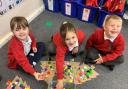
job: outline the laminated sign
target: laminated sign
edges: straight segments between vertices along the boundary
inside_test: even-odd
[[[48,9],[52,11],[53,11],[53,0],[48,0]]]
[[[85,8],[84,7],[83,12],[82,20],[87,21],[88,21],[90,13],[90,9]]]
[[[66,15],[71,15],[71,3],[65,3],[65,11]]]

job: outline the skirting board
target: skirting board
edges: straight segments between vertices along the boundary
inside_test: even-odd
[[[43,5],[40,7],[29,16],[28,15],[27,19],[29,23],[35,18],[42,12],[43,12],[45,8],[44,7]],[[5,36],[4,35],[1,39],[0,37],[0,48],[1,48],[9,41],[12,36],[12,32],[7,33]]]

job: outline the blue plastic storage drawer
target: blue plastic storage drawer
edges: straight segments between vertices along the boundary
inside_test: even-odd
[[[44,1],[45,9],[46,9],[53,12],[59,12],[60,10],[60,0],[42,0]]]
[[[78,0],[62,0],[61,3],[61,13],[64,15],[71,17],[76,17],[77,15],[77,1],[80,1]]]
[[[78,14],[77,18],[80,20],[85,21],[89,23],[92,23],[95,17],[98,10],[98,8],[90,6],[86,6],[82,3],[84,3],[83,0],[80,1],[82,2],[78,3]]]

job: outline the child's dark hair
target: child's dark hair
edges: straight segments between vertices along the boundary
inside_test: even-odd
[[[17,29],[26,28],[24,27],[29,27],[28,21],[27,21],[25,17],[17,16],[18,17],[13,17],[10,22],[10,27],[12,32],[13,31],[15,26],[17,26]]]
[[[75,28],[73,24],[69,22],[63,22],[60,28],[60,34],[62,38],[63,42],[64,41],[66,37],[66,33],[70,31],[71,32],[75,32],[76,34],[76,32]]]

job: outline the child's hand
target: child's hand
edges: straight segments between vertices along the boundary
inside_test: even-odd
[[[99,58],[93,61],[97,62],[96,63],[96,64],[100,64],[103,63],[103,60],[100,54],[99,53]]]
[[[74,47],[72,51],[72,54],[74,54],[78,53],[78,46],[76,47]]]
[[[32,48],[32,49],[35,54],[37,52],[37,48],[35,47]]]
[[[38,76],[39,79],[44,80],[45,78],[44,74],[43,73],[39,73],[41,74]]]
[[[56,85],[56,89],[63,89],[63,80],[61,79],[62,80],[58,80]]]
[[[37,81],[38,80],[44,80],[44,78],[41,73],[36,72],[33,74]]]

